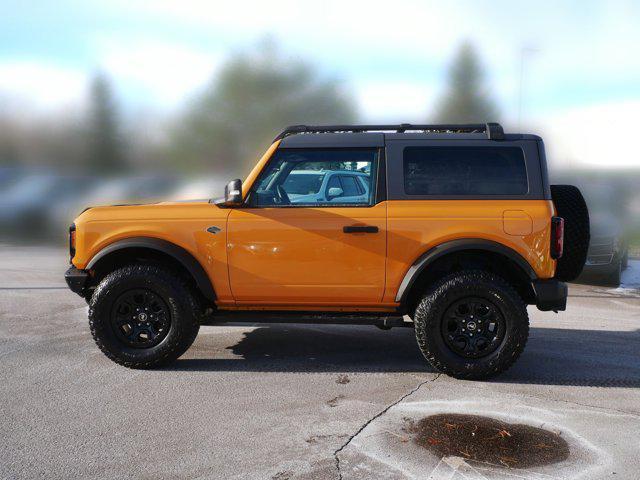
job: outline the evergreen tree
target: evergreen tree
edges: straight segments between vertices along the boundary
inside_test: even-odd
[[[338,82],[319,78],[313,67],[305,62],[286,58],[272,42],[266,42],[254,51],[242,54],[227,63],[211,85],[195,98],[174,135],[171,156],[175,162],[184,163],[197,170],[210,170],[212,166],[221,167],[230,173],[244,175],[279,131],[285,126],[295,124],[347,123],[355,121],[354,107],[342,90]]]
[[[110,82],[104,74],[98,73],[93,78],[90,90],[90,106],[88,122],[88,168],[97,172],[117,173],[126,167],[123,155],[122,140],[119,130],[117,109]]]
[[[481,123],[498,121],[498,113],[495,104],[488,94],[488,90],[484,84],[484,73],[475,50],[470,43],[465,43],[461,47],[451,65],[448,75],[448,89],[439,103],[434,117],[435,121],[445,123]]]

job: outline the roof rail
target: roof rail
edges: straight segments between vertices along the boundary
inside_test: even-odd
[[[299,125],[294,125],[286,127],[273,141],[280,140],[290,135],[306,133],[326,133],[349,132],[355,133],[371,131],[394,131],[398,133],[403,133],[407,131],[418,131],[434,133],[486,133],[489,140],[504,140],[504,132],[502,126],[498,123],[458,124],[413,124],[403,123],[403,124],[369,125],[329,125],[321,126]]]

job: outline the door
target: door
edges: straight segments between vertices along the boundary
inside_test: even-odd
[[[386,203],[376,203],[375,189],[378,167],[378,148],[354,148],[324,149],[279,149],[250,190],[246,208],[233,209],[229,215],[227,238],[229,273],[232,293],[237,304],[338,306],[373,305],[381,302],[384,288],[386,241]],[[339,173],[348,176],[357,175],[367,182],[369,195],[344,196],[342,200],[328,196],[328,182]]]

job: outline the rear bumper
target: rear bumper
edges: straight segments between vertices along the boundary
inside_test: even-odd
[[[82,270],[77,269],[75,266],[71,266],[65,273],[65,279],[71,291],[72,291],[83,297],[85,296],[86,290],[86,285],[89,275],[90,274]]]
[[[566,309],[566,305],[568,293],[568,289],[566,283],[553,279],[549,279],[545,280],[534,280],[532,284],[535,295],[535,303],[538,309],[542,311],[563,311]]]

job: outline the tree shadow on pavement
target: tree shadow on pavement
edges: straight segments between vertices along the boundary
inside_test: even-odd
[[[352,326],[277,324],[260,327],[244,332],[241,340],[233,345],[219,345],[229,337],[208,335],[196,342],[185,358],[179,359],[167,370],[212,371],[319,372],[365,372],[416,373],[435,372],[425,361],[416,344],[412,328],[396,328],[385,332],[371,326]],[[635,388],[640,387],[640,330],[622,331],[540,328],[531,328],[530,337],[524,352],[511,369],[491,381],[497,383],[513,383]],[[237,358],[214,358],[211,353],[222,349],[230,350]]]

